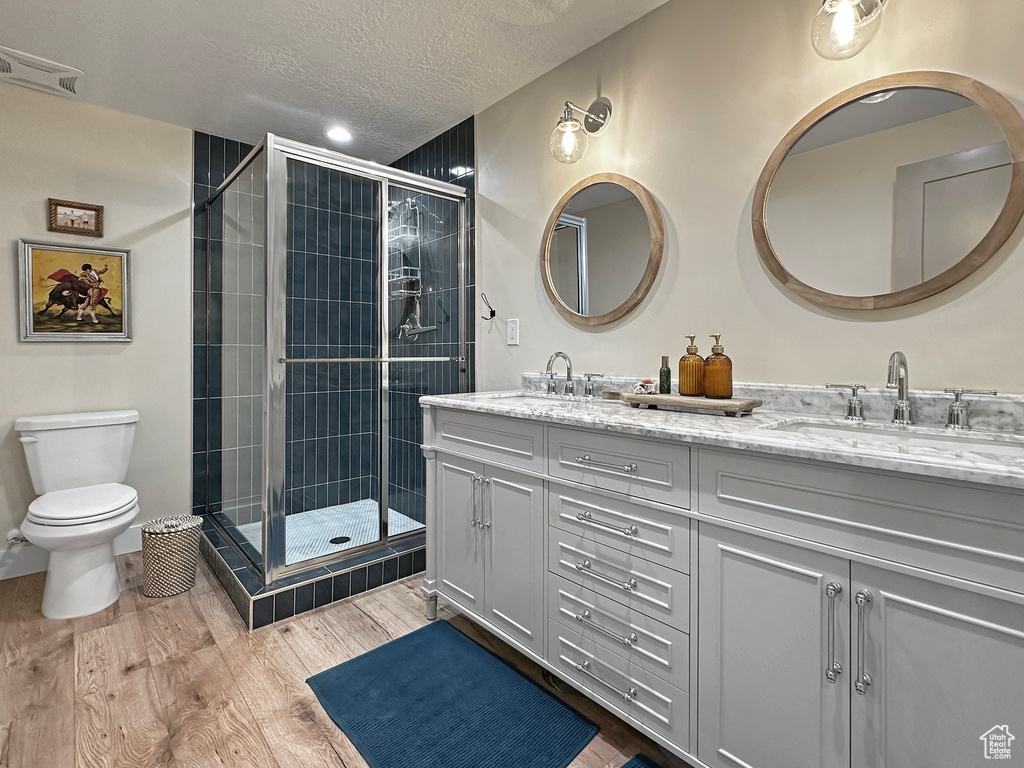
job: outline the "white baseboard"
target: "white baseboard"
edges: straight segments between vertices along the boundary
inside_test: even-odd
[[[27,544],[9,544],[0,551],[0,580],[4,580],[30,574],[46,571],[48,566],[48,552],[34,545]],[[143,522],[132,526],[114,540],[114,550],[116,555],[138,551],[142,549],[141,528]]]

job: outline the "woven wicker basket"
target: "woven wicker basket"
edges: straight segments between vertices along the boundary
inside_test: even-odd
[[[201,524],[201,518],[192,514],[155,519],[142,526],[143,561],[145,581],[143,593],[149,597],[167,597],[179,594],[191,588],[195,583]]]

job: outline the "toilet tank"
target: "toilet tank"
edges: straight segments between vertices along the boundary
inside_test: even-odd
[[[127,472],[139,413],[135,410],[113,411],[21,417],[13,423],[24,449],[34,489],[37,494],[83,486],[123,482]]]

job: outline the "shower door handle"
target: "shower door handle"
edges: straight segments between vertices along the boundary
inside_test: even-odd
[[[304,358],[293,358],[279,357],[277,362],[281,364],[304,364],[347,363],[384,363],[407,362],[465,362],[465,357],[439,356],[420,356],[420,357],[356,358],[334,357]]]

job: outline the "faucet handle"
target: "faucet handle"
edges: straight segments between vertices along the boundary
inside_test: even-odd
[[[826,388],[832,388],[851,389],[853,399],[857,399],[859,390],[866,390],[869,388],[861,384],[836,384],[826,383]]]
[[[954,400],[948,405],[946,428],[952,430],[970,430],[968,416],[968,404],[961,400],[962,395],[966,394],[973,395],[998,395],[997,390],[968,389],[958,387],[944,389],[945,393],[954,395]]]
[[[988,390],[978,389],[968,389],[957,387],[952,388],[945,388],[943,392],[954,395],[954,403],[961,403],[961,396],[965,394],[974,395],[996,395],[998,394],[997,390],[992,389]]]
[[[586,379],[583,393],[584,397],[593,397],[594,395],[592,378],[597,377],[599,378],[605,375],[602,373],[584,373],[583,375]]]
[[[555,385],[554,381],[555,373],[554,371],[545,371],[540,374],[548,376],[547,389],[547,393],[551,394],[555,393]]]
[[[868,389],[865,385],[859,384],[836,384],[826,383],[826,388],[850,389],[852,392],[852,397],[848,399],[845,419],[852,421],[864,421],[863,405],[858,396],[859,390],[864,390]]]

